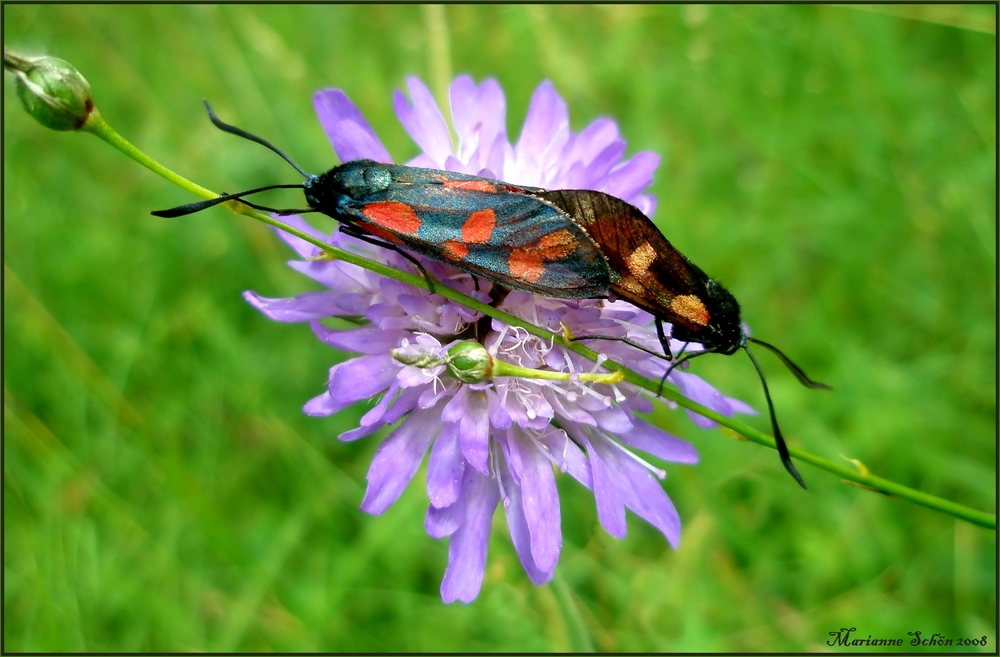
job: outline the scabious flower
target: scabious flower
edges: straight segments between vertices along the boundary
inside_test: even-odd
[[[688,443],[645,422],[636,413],[653,410],[648,393],[628,384],[599,384],[504,377],[467,384],[449,375],[443,363],[449,347],[471,334],[496,358],[516,365],[580,374],[600,367],[574,353],[477,313],[441,297],[343,262],[313,259],[321,250],[293,236],[281,235],[302,259],[288,263],[328,288],[287,299],[271,299],[246,291],[245,298],[272,320],[309,323],[319,339],[331,346],[361,355],[331,367],[327,389],[304,406],[308,415],[325,416],[380,394],[381,398],[341,440],[352,441],[399,422],[377,450],[367,476],[368,484],[361,509],[379,515],[398,499],[428,452],[426,531],[435,538],[450,537],[448,564],[440,591],[445,602],[474,600],[482,585],[492,518],[497,505],[502,502],[514,547],[530,579],[537,585],[551,580],[561,549],[560,510],[553,465],[594,492],[599,520],[610,534],[621,539],[626,533],[626,507],[654,526],[676,547],[680,534],[680,516],[659,483],[666,473],[637,454],[638,450],[667,461],[694,464],[698,455]],[[407,79],[410,100],[397,90],[393,104],[399,120],[423,152],[407,164],[467,173],[529,186],[600,190],[624,199],[650,215],[656,199],[644,193],[660,158],[645,151],[622,162],[626,147],[613,120],[597,119],[578,134],[570,131],[566,106],[548,81],[535,91],[519,140],[512,147],[505,131],[505,98],[495,79],[476,85],[470,76],[459,76],[450,87],[452,123],[458,138],[455,148],[443,116],[427,88],[416,78]],[[511,290],[496,306],[559,335],[566,326],[574,335],[622,336],[659,350],[650,315],[624,302],[549,299]],[[390,163],[392,159],[358,109],[341,90],[318,91],[313,102],[340,161],[367,158]],[[753,412],[746,404],[724,396],[696,376],[675,369],[669,377],[687,396],[722,413]],[[288,223],[333,245],[405,270],[413,267],[399,254],[338,233],[323,235],[297,216]],[[492,286],[444,263],[417,258],[436,281],[490,304]],[[667,364],[621,342],[605,341],[600,346],[603,355],[652,378],[661,377]],[[365,317],[360,328],[333,330],[320,321],[337,316]],[[713,426],[706,418],[689,413],[699,426]]]

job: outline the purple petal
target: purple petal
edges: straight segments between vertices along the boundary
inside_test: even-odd
[[[331,369],[328,389],[335,401],[347,404],[369,398],[386,390],[395,379],[398,369],[390,354],[378,354],[361,356],[341,363]]]
[[[465,499],[465,516],[460,527],[451,537],[449,547],[449,561],[441,586],[442,599],[446,604],[458,600],[468,603],[475,599],[480,591],[485,571],[486,558],[493,513],[499,500],[499,495],[496,484],[492,479],[471,468],[466,471],[466,480],[462,494]]]
[[[399,389],[399,383],[394,381],[375,407],[368,411],[361,419],[357,428],[342,433],[338,436],[338,440],[345,442],[350,442],[361,438],[371,434],[386,424],[383,419],[387,409],[395,397]]]
[[[316,93],[313,99],[314,105],[322,125],[328,136],[339,159],[343,162],[364,158],[391,163],[392,158],[362,114],[344,92],[338,89],[327,89]]]
[[[448,156],[452,154],[451,138],[445,121],[429,90],[417,77],[407,77],[407,87],[413,102],[412,107],[401,92],[397,90],[393,97],[393,106],[400,122],[411,137],[423,151],[435,164],[435,168],[442,168]]]
[[[618,490],[627,506],[635,513],[661,531],[672,547],[676,548],[680,537],[680,519],[676,509],[658,481],[648,470],[616,449],[605,447],[601,451],[606,457],[605,461],[613,475],[619,482]]]
[[[359,159],[371,159],[379,162],[392,163],[392,159],[376,136],[372,134],[366,126],[362,126],[350,121],[340,121],[335,127],[338,138],[337,142],[338,146],[335,150],[339,159],[343,162]]]
[[[590,464],[580,447],[568,437],[563,430],[552,430],[539,438],[546,447],[555,460],[561,472],[568,473],[591,491],[593,487]]]
[[[643,451],[668,461],[684,463],[697,463],[699,456],[693,445],[670,434],[636,417],[633,421],[633,430],[617,435],[618,440],[627,445]]]
[[[609,534],[616,538],[624,538],[626,531],[625,506],[618,493],[618,487],[609,468],[594,446],[593,441],[587,440],[586,445],[593,481],[593,490],[598,512],[598,517],[602,525]]]
[[[486,169],[490,170],[492,174],[483,176],[496,179],[504,179],[504,164],[508,157],[513,158],[512,154],[508,156],[507,152],[510,148],[505,132],[501,132],[495,139],[483,163]]]
[[[620,160],[626,149],[626,143],[622,140],[618,140],[604,149],[586,168],[585,174],[586,184],[588,189],[600,189],[605,183],[609,172]]]
[[[464,466],[464,462],[458,440],[459,427],[457,423],[451,422],[444,422],[440,432],[432,448],[427,467],[427,492],[432,506],[438,508],[447,507],[455,503],[460,491]]]
[[[529,437],[525,436],[519,428],[513,427],[508,433],[508,442],[511,453],[518,453],[522,465],[520,481],[521,502],[531,541],[531,554],[536,565],[543,571],[551,571],[558,560],[562,543],[559,499],[551,463]]]
[[[358,268],[347,263],[321,260],[293,260],[288,262],[289,266],[299,272],[340,293],[363,292],[364,288],[358,283],[355,277],[348,278],[343,275],[344,266]]]
[[[396,301],[399,305],[408,315],[421,318],[429,322],[433,321],[437,318],[438,304],[434,303],[427,295],[421,296],[409,294],[399,294]]]
[[[342,294],[355,293],[369,293],[375,287],[376,275],[358,266],[342,261],[313,260],[309,261],[292,260],[287,262],[293,269]]]
[[[476,85],[471,76],[464,74],[455,78],[449,89],[449,96],[453,125],[460,140],[468,139],[473,133],[472,104],[476,94]]]
[[[469,76],[461,76],[452,84],[451,99],[453,119],[459,142],[459,159],[468,164],[462,171],[479,175],[482,168],[494,158],[493,149],[499,137],[506,143],[505,117],[505,99],[499,84],[493,79],[487,79],[477,89]],[[501,163],[503,155],[502,149],[499,154]]]
[[[725,399],[730,406],[733,412],[738,412],[740,413],[757,415],[759,413],[755,409],[744,402],[736,398],[726,396]]]
[[[523,128],[515,149],[519,157],[523,157],[536,159],[541,157],[557,135],[569,125],[567,108],[565,103],[557,93],[550,81],[544,80],[533,94]]]
[[[487,393],[489,401],[489,416],[491,425],[501,430],[506,429],[511,425],[512,419],[510,415],[507,411],[503,402],[494,390],[488,390]]]
[[[318,255],[320,248],[298,237],[277,228],[273,228],[279,237],[287,243],[300,257],[307,258]],[[286,224],[320,240],[326,242],[330,239],[330,236],[323,233],[314,228],[299,215],[289,215],[287,216],[276,217],[281,221]]]
[[[603,436],[594,436],[590,443],[594,453],[599,454],[607,471],[608,478],[614,482],[617,493],[624,504],[642,518],[661,531],[672,546],[676,547],[680,532],[680,520],[675,508],[663,490],[658,480],[643,466],[631,458],[611,442],[610,438]]]
[[[616,141],[620,141],[618,128],[613,120],[606,118],[598,118],[577,135],[568,149],[565,159],[570,162],[580,162],[585,166],[590,164],[599,154]]]
[[[383,418],[384,423],[389,424],[393,424],[405,415],[418,406],[417,402],[423,391],[417,388],[410,388],[408,389],[403,389],[390,409],[388,410]]]
[[[313,416],[328,416],[345,408],[348,404],[341,403],[334,400],[328,391],[326,391],[318,396],[309,400],[303,407],[303,412],[308,415]]]
[[[439,508],[432,505],[428,507],[427,513],[425,517],[425,529],[430,536],[437,539],[452,535],[461,525],[465,517],[465,500],[460,494],[456,501],[449,506]]]
[[[385,439],[376,452],[367,475],[368,486],[360,507],[362,511],[375,515],[381,514],[399,498],[418,468],[423,457],[440,426],[439,420],[434,411],[415,411]]]
[[[632,423],[627,414],[621,408],[615,407],[592,411],[598,426],[608,432],[615,435],[621,435],[629,432],[632,428]]]
[[[562,395],[553,394],[548,397],[557,415],[568,420],[573,423],[592,426],[596,426],[596,421],[592,415],[580,407],[577,403],[565,401]]]
[[[721,414],[728,416],[732,415],[733,410],[726,397],[708,383],[696,375],[675,371],[671,375],[671,380],[676,383],[681,392],[684,396]],[[685,409],[691,420],[698,426],[704,428],[710,428],[717,426],[715,422],[693,411]]]
[[[630,202],[632,198],[647,187],[652,181],[652,176],[660,162],[660,156],[650,152],[644,151],[636,154],[627,161],[612,170],[606,183],[601,191]]]
[[[459,423],[459,443],[465,459],[476,469],[485,475],[490,474],[487,462],[488,456],[489,416],[488,400],[485,392],[472,390],[467,386],[462,386],[458,393],[445,407],[441,415],[443,421]]]
[[[305,293],[292,298],[269,298],[263,297],[252,291],[243,292],[244,299],[270,319],[281,322],[304,322],[332,316],[338,314],[336,305],[337,293],[333,291],[322,291]]]
[[[632,199],[631,203],[643,213],[646,217],[651,217],[655,211],[657,204],[656,198],[652,195],[640,194]]]
[[[430,168],[432,169],[439,168],[439,165],[433,161],[430,157],[423,153],[421,153],[414,158],[407,162],[407,166],[422,168]]]
[[[365,327],[347,330],[337,330],[329,328],[314,320],[310,325],[319,339],[328,345],[344,351],[368,354],[384,353],[399,346],[403,339],[409,337],[410,333],[400,330],[385,330],[375,327]]]
[[[554,574],[555,562],[547,569],[540,569],[532,552],[533,544],[530,533],[529,524],[524,511],[522,491],[514,481],[508,469],[501,464],[498,474],[509,497],[504,504],[504,508],[512,541],[517,552],[523,567],[534,584],[540,585],[550,580]]]

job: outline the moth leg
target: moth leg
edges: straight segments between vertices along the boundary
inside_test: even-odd
[[[660,318],[656,318],[655,323],[657,335],[660,344],[663,349],[663,353],[668,361],[673,359],[669,343],[669,339],[665,336],[665,332],[663,327],[663,323]]]
[[[432,294],[435,292],[434,280],[416,258],[392,243],[387,242],[371,236],[357,229],[343,223],[340,227],[340,231],[350,236],[371,244],[395,251],[413,264],[418,270],[427,283],[429,290]]]
[[[671,360],[671,356],[661,353],[625,337],[594,335],[584,335],[582,336],[575,336],[569,339],[571,341],[596,340],[604,340],[621,342],[640,350],[655,357],[667,360]]]
[[[593,335],[577,336],[571,338],[571,341],[578,341],[592,339],[598,339],[618,341],[629,345],[653,356],[669,361],[673,361],[673,356],[670,349],[669,340],[665,335],[662,320],[656,319],[655,326],[656,324],[657,337],[664,352],[661,353],[638,343],[628,338],[622,337]]]
[[[666,337],[661,318],[656,318],[655,321],[657,336],[667,360],[669,361],[673,360],[668,338]],[[660,381],[657,393],[658,397],[662,396],[663,387],[668,376],[677,363],[673,363],[665,372]]]

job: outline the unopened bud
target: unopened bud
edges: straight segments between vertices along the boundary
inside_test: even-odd
[[[482,344],[471,340],[461,342],[449,349],[447,363],[449,373],[456,379],[465,383],[480,383],[491,379],[493,375],[494,360]]]
[[[96,111],[89,83],[70,63],[54,57],[25,57],[4,48],[4,68],[17,75],[17,93],[26,111],[43,125],[55,131],[81,130]]]

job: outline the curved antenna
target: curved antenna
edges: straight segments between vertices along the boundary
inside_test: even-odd
[[[156,217],[173,218],[192,214],[231,200],[237,200],[244,204],[259,210],[272,212],[281,215],[316,211],[311,209],[301,210],[279,210],[257,205],[241,199],[244,196],[267,190],[282,188],[293,188],[300,189],[304,186],[300,184],[276,184],[231,194],[223,194],[215,198],[191,203],[165,210],[150,212]]]
[[[813,381],[805,374],[803,370],[796,365],[784,354],[779,349],[772,345],[763,341],[747,336],[747,341],[758,344],[774,353],[796,377],[804,386],[814,389],[819,389],[832,390],[832,387],[824,383]]]
[[[310,177],[307,173],[295,163],[284,153],[276,147],[267,141],[263,139],[234,126],[225,123],[218,118],[209,104],[207,100],[203,100],[209,115],[210,119],[216,127],[223,131],[257,143],[266,147],[280,156],[294,168],[305,178]]]
[[[781,461],[785,468],[799,484],[804,489],[808,489],[804,481],[792,462],[788,449],[779,427],[777,421],[768,387],[762,370],[758,362],[748,347],[744,345],[742,348],[746,351],[758,374],[762,384],[769,411],[775,442]]]

